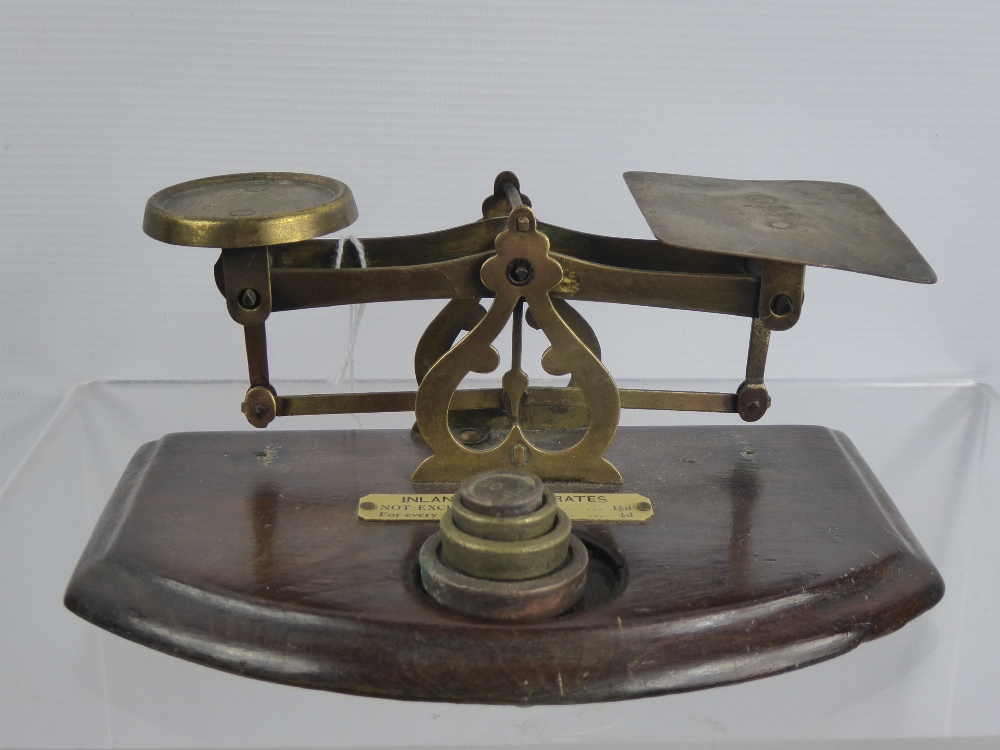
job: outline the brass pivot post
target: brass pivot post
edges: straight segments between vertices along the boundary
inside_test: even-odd
[[[589,557],[585,545],[571,533],[571,523],[565,512],[558,508],[554,494],[534,475],[521,470],[512,469],[480,473],[465,480],[441,521],[439,531],[426,541],[420,550],[420,566],[423,585],[430,595],[442,605],[466,615],[492,620],[520,620],[544,618],[562,613],[578,602],[583,593]]]

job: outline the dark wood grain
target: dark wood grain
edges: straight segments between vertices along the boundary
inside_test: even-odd
[[[611,491],[642,493],[652,499],[656,515],[645,524],[575,524],[600,564],[582,607],[550,621],[515,625],[473,621],[443,610],[420,589],[416,567],[418,550],[437,524],[363,522],[356,518],[357,501],[363,494],[411,492],[409,476],[428,450],[405,431],[258,432],[173,434],[141,447],[121,479],[68,586],[65,605],[80,616],[130,640],[206,665],[266,680],[343,692],[405,699],[532,704],[613,700],[708,687],[778,673],[834,656],[900,627],[936,603],[943,594],[943,582],[886,494],[847,438],[823,427],[743,426],[739,427],[621,428],[608,454],[627,482]],[[558,492],[580,487],[553,484]]]

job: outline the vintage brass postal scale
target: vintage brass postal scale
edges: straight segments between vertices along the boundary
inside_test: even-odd
[[[140,448],[124,473],[68,586],[65,604],[81,617],[128,639],[195,662],[260,679],[364,695],[436,701],[533,704],[602,701],[702,688],[773,674],[829,658],[902,626],[940,600],[944,584],[883,489],[845,435],[815,426],[617,427],[621,408],[728,412],[752,423],[764,416],[771,402],[763,377],[770,334],[794,326],[802,309],[805,266],[820,266],[931,284],[936,275],[903,233],[863,189],[837,183],[738,181],[630,171],[624,177],[656,240],[623,239],[585,234],[541,223],[513,173],[500,173],[478,221],[436,233],[348,242],[316,238],[343,229],[358,217],[351,191],[336,179],[283,173],[229,175],[179,184],[149,198],[143,226],[149,236],[171,244],[223,249],[214,274],[231,316],[244,329],[250,385],[241,409],[255,428],[295,415],[414,411],[414,430],[264,431],[172,434]],[[269,379],[265,326],[270,314],[302,308],[419,299],[446,301],[415,347],[416,391],[299,395],[279,393]],[[751,319],[746,376],[734,393],[622,390],[602,362],[599,340],[572,303],[580,299],[739,315]],[[571,376],[566,387],[532,387],[521,363],[522,324],[541,330],[550,344],[540,363],[552,376]],[[459,390],[466,375],[498,370],[497,339],[512,320],[512,364],[497,389]]]

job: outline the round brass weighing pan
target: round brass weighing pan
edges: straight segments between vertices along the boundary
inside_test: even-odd
[[[143,223],[143,231],[152,238],[171,244],[188,246],[222,248],[256,247],[312,239],[347,227],[357,219],[358,213],[354,198],[347,185],[331,178],[305,174],[273,172],[224,175],[185,182],[157,192],[147,201]]]

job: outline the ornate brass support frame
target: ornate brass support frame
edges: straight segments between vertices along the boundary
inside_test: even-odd
[[[224,250],[216,276],[233,319],[244,324],[251,386],[241,408],[252,425],[263,428],[277,416],[414,410],[419,431],[434,452],[412,476],[415,482],[455,482],[476,471],[507,466],[524,466],[545,479],[610,484],[622,482],[621,474],[602,457],[617,430],[620,408],[736,412],[747,422],[761,418],[771,402],[762,378],[770,331],[789,328],[799,318],[804,266],[778,262],[748,263],[742,259],[674,259],[667,270],[605,266],[616,245],[635,255],[660,243],[595,237],[539,225],[531,208],[522,204],[510,181],[502,199],[496,197],[488,210],[507,214],[425,237],[363,240],[369,253],[368,268],[331,269],[323,260],[330,250],[330,241],[315,240],[277,247]],[[332,394],[279,396],[269,381],[264,320],[270,311],[359,302],[446,296],[446,284],[455,295],[425,331],[415,351],[416,392]],[[567,299],[592,299],[705,310],[753,317],[746,379],[736,394],[618,389],[600,359],[600,344],[587,322],[567,303]],[[528,303],[528,322],[543,331],[552,345],[541,362],[551,375],[573,375],[566,388],[532,388],[520,367],[522,300]],[[514,317],[513,368],[504,376],[501,389],[456,390],[466,374],[492,372],[500,361],[491,344]],[[587,427],[583,438],[569,449],[547,451],[533,444],[526,430]],[[416,265],[395,265],[407,240],[450,256],[465,242],[474,252],[452,259]],[[478,426],[473,435],[481,436],[498,417],[510,425],[505,439],[487,449],[465,445],[453,425]],[[560,248],[575,254],[550,253],[552,235]],[[479,300],[493,296],[488,312]],[[496,228],[492,250],[486,245]]]
[[[761,419],[771,403],[763,378],[770,333],[792,328],[801,314],[805,265],[824,266],[931,284],[935,273],[870,195],[855,186],[814,182],[752,182],[633,172],[624,176],[657,241],[595,236],[539,223],[515,176],[507,171],[497,176],[493,194],[483,202],[483,220],[448,230],[416,236],[364,239],[368,264],[334,264],[336,241],[313,238],[348,226],[358,214],[348,187],[332,179],[290,174],[231,175],[170,187],[149,199],[144,227],[152,237],[176,244],[223,247],[215,278],[232,318],[244,326],[250,385],[242,409],[252,425],[263,428],[278,416],[415,410],[418,430],[435,452],[414,473],[414,481],[459,481],[473,471],[512,465],[529,468],[544,479],[620,483],[618,471],[602,457],[616,430],[620,409],[659,409],[737,413],[745,422]],[[326,306],[417,299],[449,300],[418,342],[414,360],[417,392],[278,395],[269,379],[265,324],[271,312]],[[612,302],[738,315],[752,319],[745,380],[734,394],[618,389],[601,361],[600,346],[590,326],[568,303],[572,300]],[[552,345],[541,361],[547,373],[573,375],[568,386],[532,388],[520,366],[523,303],[528,303],[527,323],[542,330]],[[513,316],[513,366],[498,389],[456,390],[466,374],[491,372],[500,362],[492,343]],[[571,448],[542,449],[526,434],[541,429],[586,427],[585,435]],[[466,436],[458,429],[467,424],[508,427],[503,439],[479,440],[475,429]],[[480,301],[493,298],[488,312]]]
[[[483,263],[480,274],[483,285],[495,295],[492,306],[466,337],[437,360],[420,383],[414,408],[420,433],[435,453],[421,464],[412,477],[416,482],[454,482],[478,471],[509,466],[526,468],[547,479],[601,483],[622,483],[621,475],[603,456],[617,429],[620,407],[618,390],[608,371],[557,312],[549,295],[564,280],[563,267],[549,255],[549,239],[538,230],[533,209],[520,204],[509,213],[506,229],[496,237],[496,254]],[[520,412],[528,391],[528,378],[521,368],[522,311],[525,300],[535,320],[552,345],[542,357],[542,368],[551,375],[573,375],[590,410],[590,422],[585,436],[573,447],[559,451],[546,451],[532,444],[522,428]],[[467,374],[493,372],[499,365],[499,355],[491,344],[514,316],[512,366],[502,379],[502,397],[513,425],[502,444],[487,450],[475,450],[462,445],[453,435],[447,414],[454,394]]]

